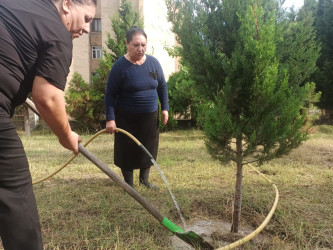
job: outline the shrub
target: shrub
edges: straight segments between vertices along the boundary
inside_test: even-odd
[[[79,123],[81,129],[86,130],[90,132],[95,132],[103,128],[103,122],[105,121],[104,108],[104,90],[102,91],[100,90],[101,86],[93,82],[94,83],[89,84],[84,81],[81,75],[75,72],[71,81],[70,82],[68,90],[66,91],[66,95],[67,111],[73,120]],[[105,83],[104,88],[105,90]]]

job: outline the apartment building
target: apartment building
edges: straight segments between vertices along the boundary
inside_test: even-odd
[[[95,72],[98,66],[100,57],[102,56],[102,48],[107,49],[106,42],[108,38],[108,34],[114,36],[112,28],[111,19],[118,11],[121,4],[121,0],[98,0],[98,4],[94,20],[92,21],[90,33],[84,35],[78,39],[74,39],[73,44],[73,58],[70,73],[67,79],[68,83],[71,79],[74,72],[78,72],[86,82],[90,82],[92,76]],[[167,20],[167,9],[165,4],[165,0],[131,0],[132,8],[136,11],[138,11],[143,18],[145,26],[143,28],[148,36],[147,49],[147,53],[156,57],[161,64],[166,78],[172,73],[176,71],[177,65],[177,60],[171,58],[165,50],[163,46],[173,46],[175,43],[175,37],[171,30],[171,24]]]

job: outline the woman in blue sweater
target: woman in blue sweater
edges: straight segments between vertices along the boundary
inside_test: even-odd
[[[159,111],[158,100],[160,100],[161,106],[161,115],[164,126],[168,120],[168,92],[163,71],[160,64],[156,58],[145,54],[147,46],[147,35],[141,28],[134,26],[127,31],[126,38],[127,53],[115,62],[108,76],[107,85],[105,95],[106,121],[106,131],[113,133],[116,127],[126,130],[138,139],[142,143],[156,160],[159,140]],[[139,179],[139,183],[149,188],[156,189],[158,188],[148,181],[151,164],[150,158],[129,138],[121,133],[115,133],[114,152],[114,164],[121,168],[124,179],[130,186],[134,187],[133,182],[133,169],[140,169]]]

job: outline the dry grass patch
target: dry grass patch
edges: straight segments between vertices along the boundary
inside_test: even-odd
[[[173,249],[169,232],[163,227],[131,197],[81,155],[67,167],[51,179],[34,186],[42,227],[45,249]],[[333,249],[333,192],[333,170],[331,166],[333,149],[333,131],[325,127],[318,127],[317,132],[311,135],[310,139],[289,155],[265,164],[258,169],[263,172],[278,186],[281,196],[277,209],[270,223],[256,239],[244,245],[241,249]],[[203,220],[231,221],[235,176],[235,168],[232,164],[222,165],[210,157],[205,148],[203,132],[196,130],[161,133],[158,163],[166,177],[188,224]],[[260,225],[272,206],[275,194],[271,185],[249,168],[245,167],[244,175],[243,199],[241,228],[255,228]],[[54,136],[44,133],[43,135],[21,136],[29,159],[33,179],[37,179],[45,176],[58,168],[71,157],[70,153],[61,147]],[[167,189],[157,171],[153,170],[151,174],[152,182],[160,187],[159,191],[148,190],[138,185],[138,171],[135,172],[135,184],[139,192],[164,215],[181,227],[181,222]],[[113,165],[113,135],[100,135],[87,148],[91,151],[114,171],[120,175],[119,169]],[[83,135],[84,139],[88,141],[89,135]]]

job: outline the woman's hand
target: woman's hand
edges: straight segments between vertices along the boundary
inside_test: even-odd
[[[161,116],[163,124],[164,125],[166,125],[167,124],[169,115],[167,110],[162,110],[161,112]]]
[[[61,145],[65,148],[73,151],[75,155],[79,153],[78,146],[79,143],[82,142],[82,138],[76,133],[72,131],[67,135],[69,136],[64,137],[60,137],[58,138]]]
[[[114,120],[110,120],[106,122],[106,131],[110,133],[114,133],[116,128],[116,124]]]

